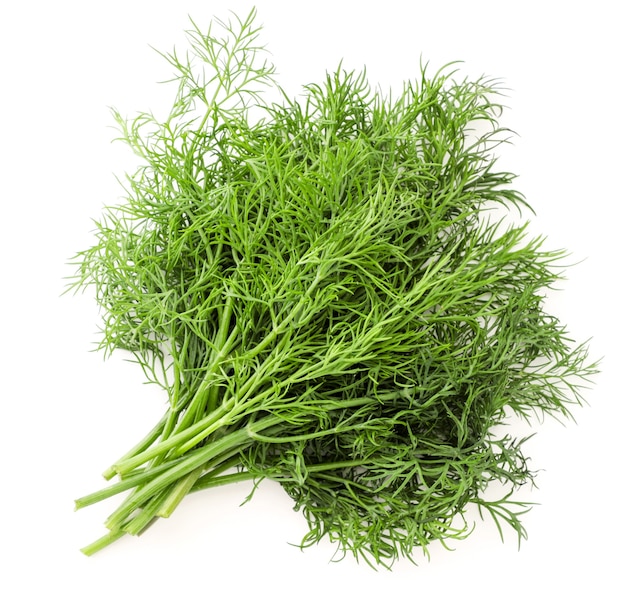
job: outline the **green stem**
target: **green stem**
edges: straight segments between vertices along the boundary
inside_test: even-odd
[[[171,486],[156,494],[147,504],[145,504],[141,509],[126,525],[123,530],[130,535],[138,535],[150,525],[157,517],[158,512],[164,502],[175,488]]]
[[[174,466],[178,461],[174,459],[170,461],[153,467],[143,469],[130,476],[126,476],[121,480],[104,488],[75,500],[75,510],[78,510],[106,499],[137,486],[139,486],[155,476]]]
[[[225,424],[230,416],[229,411],[221,407],[197,423],[182,431],[178,432],[149,449],[141,452],[133,457],[123,459],[113,466],[114,470],[122,476],[127,473],[160,454],[167,452],[203,431],[207,432],[207,436]]]
[[[165,471],[146,483],[127,498],[109,518],[106,523],[107,528],[114,530],[119,529],[136,509],[141,507],[156,494],[183,477],[197,469],[206,465],[211,461],[227,452],[238,448],[250,439],[250,434],[263,430],[271,426],[283,422],[281,418],[268,416],[249,427],[241,429],[221,438],[217,441],[209,443],[187,455],[180,458],[175,466]]]
[[[109,480],[116,475],[117,471],[115,469],[116,465],[136,456],[137,455],[144,452],[162,433],[170,415],[169,410],[163,417],[146,436],[123,456],[113,465],[103,472],[103,477],[107,480]]]
[[[178,481],[178,482],[171,490],[168,495],[158,508],[156,515],[163,518],[168,518],[177,507],[183,499],[191,490],[204,471],[204,467],[199,467]]]
[[[222,311],[222,320],[216,341],[215,347],[211,355],[208,368],[205,372],[202,381],[194,394],[190,404],[175,431],[177,433],[185,430],[215,410],[217,406],[217,395],[219,391],[219,385],[216,381],[219,368],[230,351],[238,336],[238,331],[236,327],[227,335],[228,327],[232,313],[232,300],[228,300],[228,304]]]
[[[255,477],[250,472],[244,471],[236,472],[218,476],[212,475],[206,475],[196,481],[196,482],[190,490],[190,492],[195,492],[219,486],[237,483],[253,479]]]
[[[116,531],[111,531],[97,540],[86,546],[81,549],[81,552],[87,556],[90,556],[101,550],[119,539],[127,533],[121,530]]]

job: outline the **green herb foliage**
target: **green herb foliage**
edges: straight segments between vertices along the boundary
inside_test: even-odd
[[[171,111],[162,120],[146,112],[129,121],[114,111],[122,137],[143,163],[127,180],[125,200],[106,209],[97,229],[95,245],[77,255],[73,288],[93,287],[103,314],[101,349],[131,351],[150,381],[162,387],[169,399],[167,413],[148,436],[104,473],[106,478],[120,477],[107,488],[76,501],[79,508],[127,490],[127,497],[105,523],[109,533],[83,550],[89,555],[125,534],[139,534],[157,517],[168,517],[188,492],[243,480],[273,479],[281,484],[307,519],[310,529],[301,542],[305,547],[329,537],[345,553],[384,567],[432,542],[465,537],[472,528],[463,517],[472,505],[525,538],[520,516],[528,507],[510,496],[533,477],[519,440],[503,432],[507,416],[566,415],[595,367],[587,363],[586,345],[573,345],[559,321],[544,311],[545,292],[561,275],[563,252],[543,251],[541,238],[528,238],[527,225],[508,222],[502,208],[528,211],[524,197],[510,186],[514,175],[495,169],[494,148],[505,139],[497,121],[501,108],[496,80],[457,81],[451,66],[429,75],[426,67],[394,97],[372,89],[363,73],[338,69],[291,101],[277,83],[259,40],[253,11],[246,18],[215,22],[207,32],[192,23],[187,54],[162,54],[176,72],[177,92]],[[487,489],[492,482],[501,482],[510,494],[491,501]]]

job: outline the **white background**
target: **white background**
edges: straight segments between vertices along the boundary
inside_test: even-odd
[[[619,2],[366,1],[256,2],[264,37],[285,87],[295,92],[305,83],[316,81],[343,58],[346,68],[367,67],[371,81],[386,87],[417,75],[420,55],[436,66],[463,59],[462,74],[500,76],[510,90],[504,122],[519,134],[502,156],[502,166],[519,173],[518,184],[538,213],[534,229],[548,235],[550,246],[567,248],[580,264],[568,271],[569,279],[550,300],[551,311],[566,323],[577,341],[592,337],[592,358],[603,358],[602,373],[588,396],[589,406],[575,410],[578,424],[550,422],[519,430],[538,433],[526,450],[539,474],[538,489],[524,495],[540,504],[525,517],[529,538],[518,551],[512,532],[502,544],[493,526],[479,523],[474,534],[450,553],[434,546],[430,562],[418,557],[419,567],[401,561],[392,572],[374,571],[349,559],[330,564],[333,546],[323,544],[303,552],[292,546],[304,532],[304,519],[291,510],[291,501],[275,484],[263,484],[251,503],[239,508],[249,486],[235,486],[190,496],[169,520],[160,522],[139,539],[127,539],[88,559],[76,550],[101,534],[101,524],[115,501],[73,513],[73,499],[103,485],[99,473],[149,429],[164,405],[159,395],[142,385],[138,369],[116,358],[105,362],[91,350],[99,317],[90,295],[61,297],[69,257],[89,243],[93,218],[121,193],[113,174],[122,175],[132,161],[122,144],[112,144],[110,104],[128,114],[157,107],[168,93],[154,82],[167,78],[171,70],[148,45],[165,51],[182,42],[189,15],[202,26],[231,9],[247,14],[250,2],[163,1],[51,2],[5,2],[0,10],[0,196],[1,288],[0,363],[2,367],[0,529],[2,544],[0,590],[13,592],[32,591],[294,591],[462,590],[468,592],[575,590],[624,591],[624,387],[624,201],[625,126],[623,73],[626,55]]]

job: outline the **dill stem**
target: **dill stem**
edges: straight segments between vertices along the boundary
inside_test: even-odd
[[[236,327],[226,336],[229,320],[232,313],[232,305],[223,309],[222,318],[224,322],[220,326],[217,342],[221,344],[212,351],[209,365],[205,372],[201,383],[194,394],[188,408],[184,412],[183,418],[175,428],[174,433],[179,433],[187,429],[196,422],[205,418],[207,414],[214,412],[220,385],[215,381],[225,357],[229,354],[230,350],[238,335],[238,331]]]
[[[148,449],[152,443],[154,443],[163,433],[164,428],[167,424],[167,422],[171,415],[171,411],[169,410],[163,417],[143,439],[139,442],[123,456],[117,460],[115,464],[114,464],[104,471],[102,475],[105,479],[109,480],[117,474],[115,467],[120,463],[132,458]]]
[[[128,522],[124,525],[123,530],[130,535],[137,535],[149,526],[153,520],[157,519],[157,513],[159,509],[176,487],[173,485],[169,485],[155,495],[148,501],[142,505],[138,512],[132,516]]]
[[[216,353],[214,357],[210,362],[210,366],[214,366],[223,359],[224,353],[223,351],[226,346],[229,326],[233,311],[233,299],[230,294],[224,303],[218,333],[212,354]],[[217,382],[210,387],[206,396],[206,403],[201,399],[196,412],[196,420],[201,419],[207,412],[210,413],[217,407],[217,398],[219,390],[219,385]],[[231,338],[236,335],[236,327],[231,334]]]
[[[101,550],[119,539],[125,535],[126,535],[126,532],[120,529],[115,531],[111,530],[106,534],[97,540],[86,546],[81,548],[81,552],[87,556],[90,556]]]
[[[249,428],[243,428],[228,434],[216,441],[210,442],[198,449],[178,459],[178,463],[174,466],[159,474],[149,481],[145,483],[125,500],[108,519],[105,524],[108,529],[115,530],[123,524],[133,511],[140,507],[164,488],[197,469],[204,466],[213,459],[244,444],[250,437],[250,430],[256,431],[263,430],[282,421],[281,417],[268,417],[256,422]]]
[[[178,481],[174,488],[169,493],[169,494],[159,507],[156,513],[159,517],[165,518],[169,517],[184,498],[191,490],[204,471],[204,467],[199,467]]]
[[[96,503],[137,486],[144,484],[148,480],[172,467],[178,462],[175,458],[166,462],[147,468],[143,468],[131,475],[125,476],[123,479],[97,491],[79,498],[75,500],[75,510],[77,510]]]
[[[158,455],[165,453],[201,432],[205,438],[220,427],[228,424],[228,420],[231,415],[229,410],[222,407],[216,410],[195,424],[180,432],[176,433],[147,450],[143,451],[132,457],[125,459],[113,465],[115,472],[122,476]]]
[[[256,479],[256,475],[246,470],[232,473],[210,474],[206,474],[196,481],[189,492],[194,492],[215,487]],[[354,459],[352,460],[314,464],[306,467],[307,473],[310,475],[327,471],[348,468],[352,468],[361,466],[365,463],[363,459]],[[279,481],[283,478],[288,480],[290,476],[286,474],[282,476],[278,474],[273,474],[270,479]]]

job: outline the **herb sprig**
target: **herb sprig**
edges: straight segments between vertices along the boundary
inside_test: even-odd
[[[522,450],[525,439],[499,435],[510,413],[530,420],[536,415],[568,416],[596,366],[588,363],[586,345],[574,345],[560,322],[544,310],[546,292],[560,277],[565,252],[544,250],[541,238],[530,238],[527,226],[497,215],[496,206],[528,211],[524,197],[511,186],[515,175],[497,170],[494,149],[507,138],[497,122],[501,107],[497,80],[459,80],[450,65],[431,75],[426,67],[393,98],[371,88],[364,73],[336,69],[318,84],[307,84],[300,99],[289,99],[276,82],[274,67],[266,60],[253,10],[246,18],[215,22],[207,32],[192,22],[188,54],[162,53],[175,72],[177,91],[170,113],[162,120],[147,112],[128,120],[113,111],[123,140],[144,162],[127,180],[125,201],[107,208],[97,227],[95,245],[77,254],[74,288],[93,287],[103,315],[101,348],[108,353],[120,348],[133,354],[149,381],[160,386],[169,398],[168,411],[152,431],[103,475],[120,480],[76,501],[78,509],[125,491],[128,495],[106,522],[108,534],[82,550],[90,555],[125,534],[139,534],[158,517],[168,517],[188,493],[237,481],[271,479],[280,483],[309,521],[303,547],[330,537],[342,552],[385,567],[432,542],[465,537],[471,531],[463,516],[470,505],[526,538],[520,517],[529,507],[512,495],[535,477]],[[497,481],[511,491],[499,500],[488,499],[488,486]],[[263,91],[278,93],[274,101],[264,101]]]

